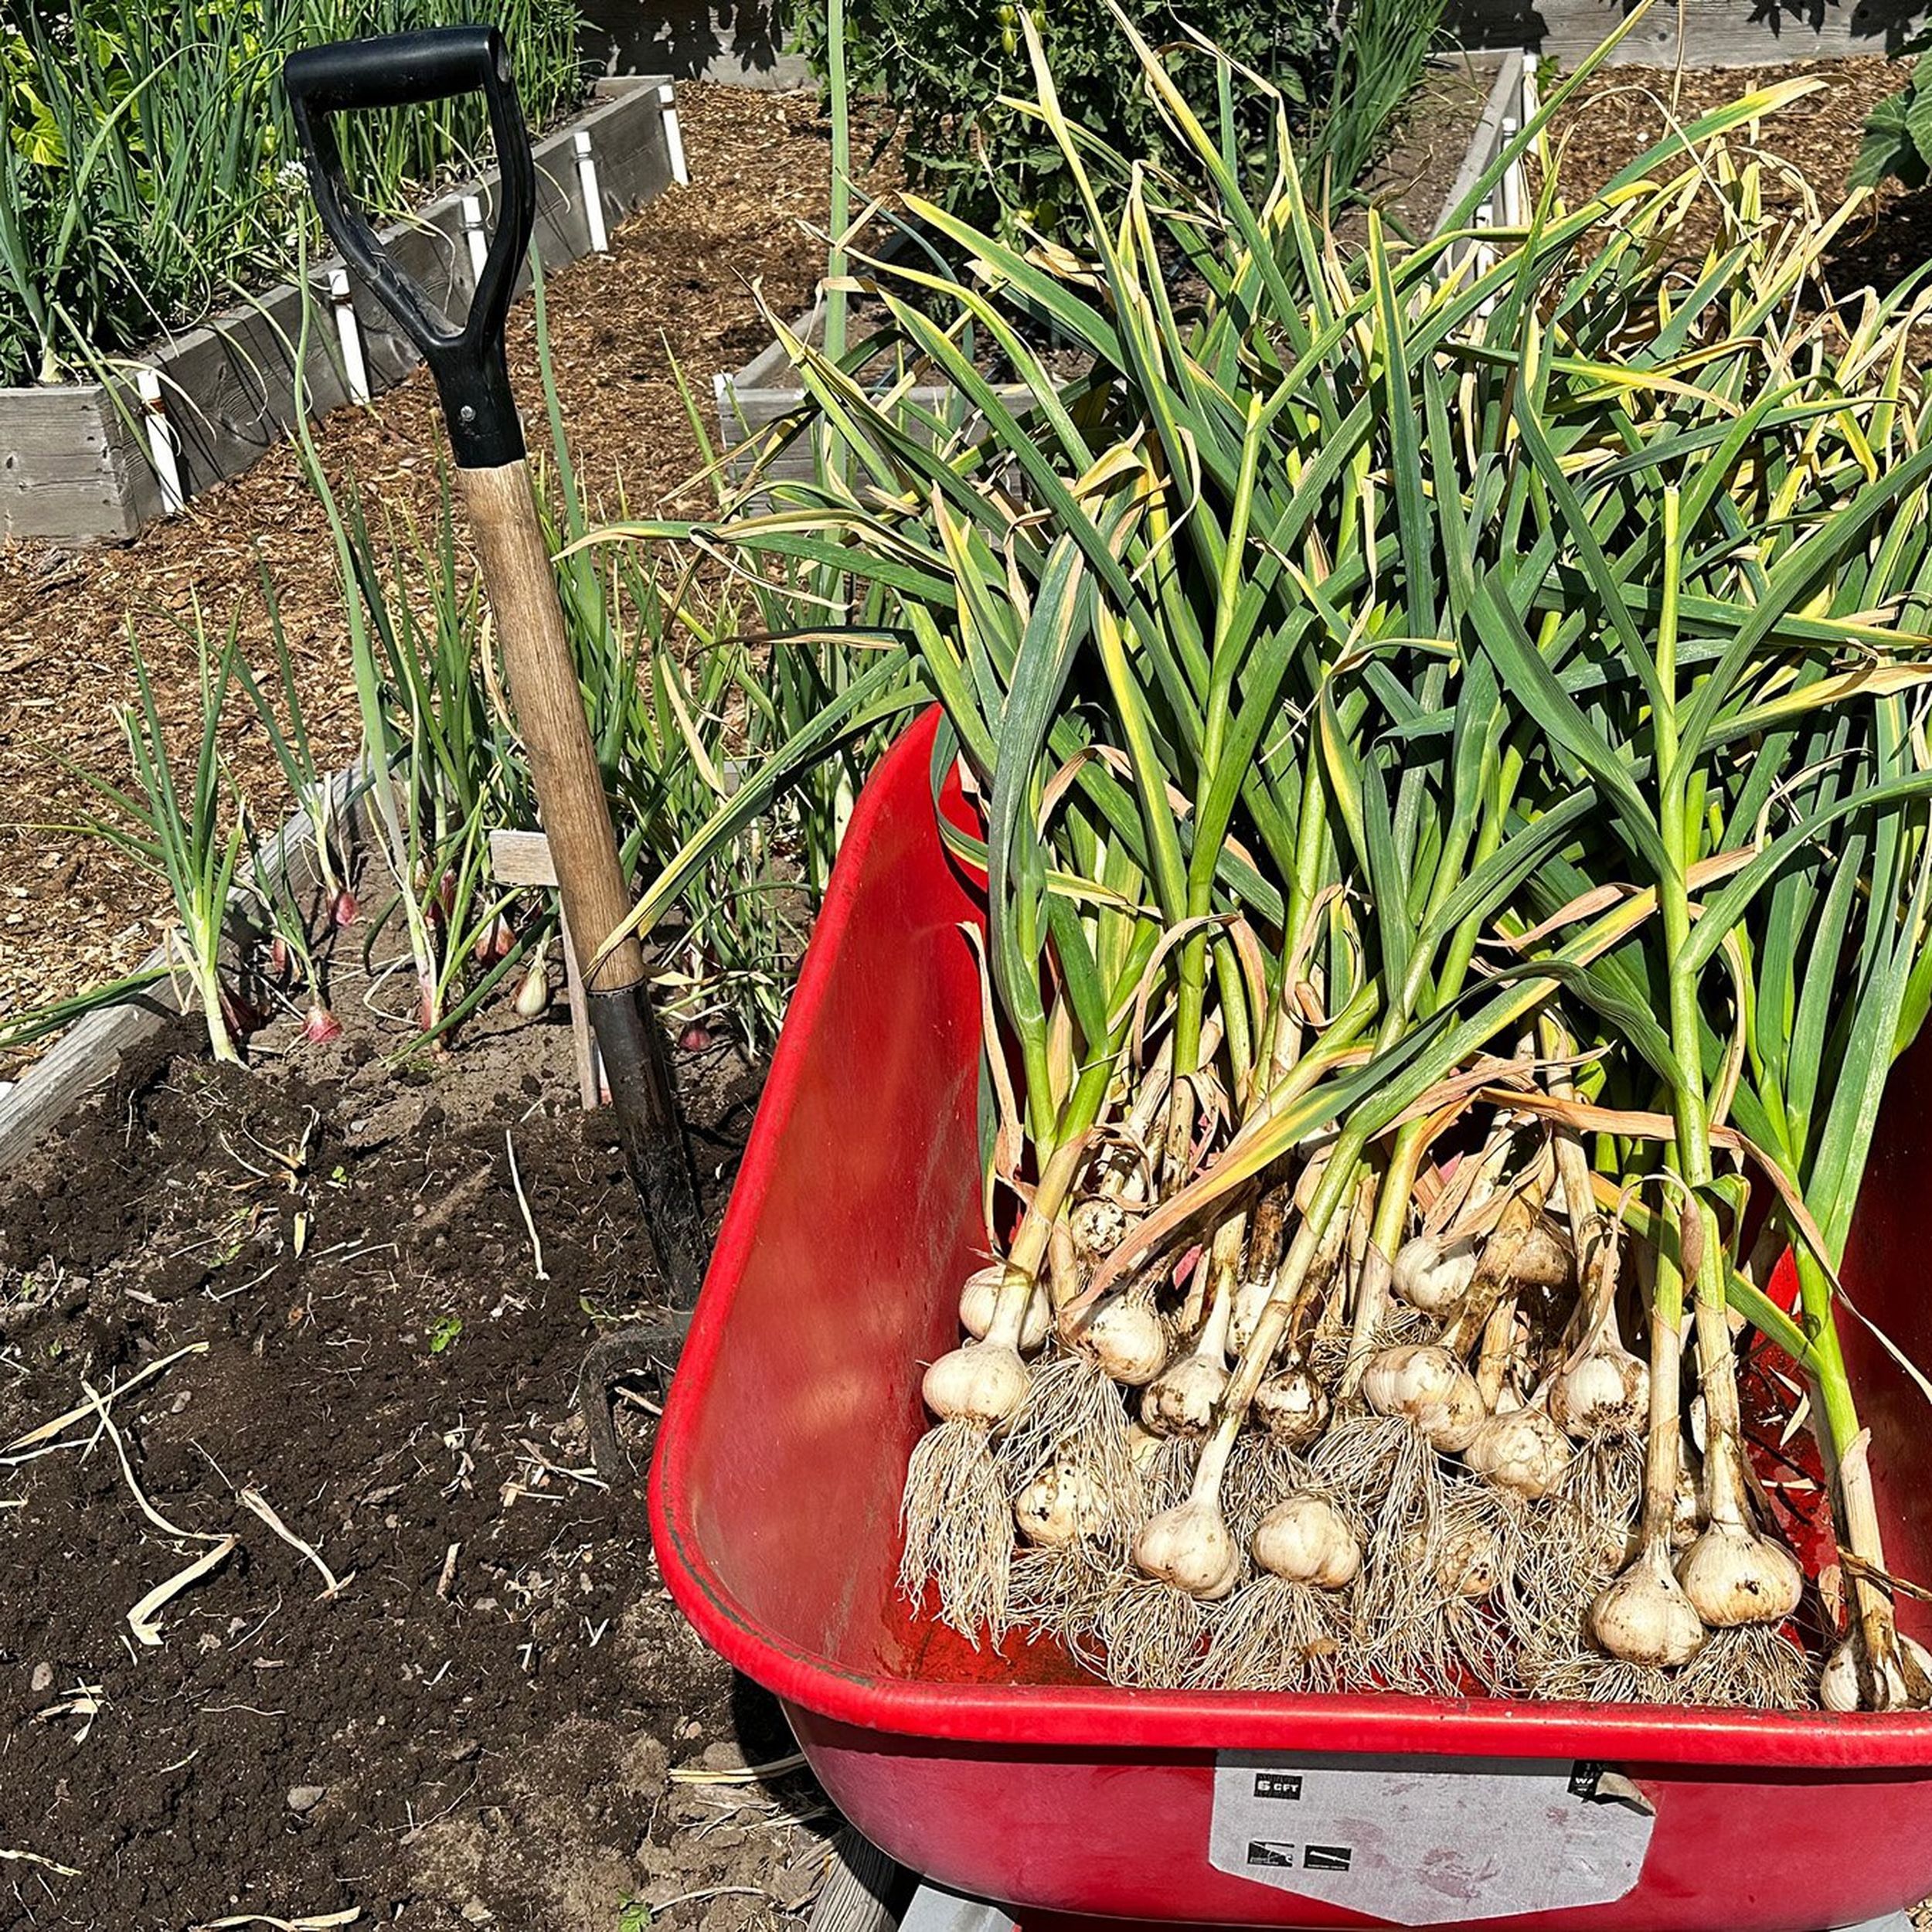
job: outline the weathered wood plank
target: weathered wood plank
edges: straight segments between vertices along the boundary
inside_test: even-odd
[[[498,883],[510,887],[555,887],[559,883],[546,835],[538,832],[498,828],[488,833],[488,846],[491,869]]]
[[[808,1923],[810,1932],[895,1932],[913,1883],[901,1868],[848,1823],[839,1832],[831,1844],[832,1862],[826,1881],[815,1899]]]
[[[1795,5],[1768,0],[1682,0],[1682,54],[1686,66],[1711,68],[1892,52],[1926,22],[1931,9],[1907,0],[1813,0]],[[1622,0],[1455,0],[1444,26],[1464,47],[1525,47],[1570,65],[1596,48],[1631,9]],[[1611,56],[1617,63],[1675,65],[1681,51],[1676,6],[1659,4]]]
[[[0,390],[0,536],[22,539],[79,534],[90,537],[125,537],[136,528],[126,501],[127,484],[121,460],[120,431],[104,390],[92,384]]]

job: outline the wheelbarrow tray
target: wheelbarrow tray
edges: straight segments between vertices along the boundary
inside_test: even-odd
[[[1430,1698],[1134,1691],[1100,1683],[1049,1645],[974,1647],[906,1605],[896,1589],[898,1498],[909,1454],[923,1430],[920,1367],[956,1342],[957,1287],[985,1250],[977,1145],[982,995],[966,927],[984,927],[984,900],[937,837],[929,775],[937,719],[929,715],[895,746],[859,798],[801,976],[662,1425],[651,1492],[651,1527],[666,1583],[705,1640],[783,1701],[813,1770],[845,1815],[886,1852],[942,1886],[1010,1905],[1029,1932],[1083,1914],[1140,1924],[1304,1927],[1415,1922],[1551,1932],[1803,1932],[1862,1923],[1932,1893],[1932,1719]],[[1277,1791],[1306,1771],[1425,1774],[1447,1821],[1427,1845],[1439,1897],[1289,1870],[1226,1869],[1230,1794],[1273,1767]],[[1844,1275],[1857,1306],[1915,1359],[1932,1359],[1932,1299],[1924,1291],[1932,1147],[1923,1103],[1932,1058],[1918,1053],[1894,1079]],[[1932,1437],[1925,1398],[1859,1323],[1845,1338],[1873,1447],[1889,1560],[1907,1577],[1932,1574]],[[1560,1835],[1545,1841],[1495,1801],[1497,1775],[1599,1777],[1645,1825],[1640,1859],[1621,1878]],[[1484,1874],[1509,1862],[1573,1870],[1564,1882],[1497,1888]],[[1311,1849],[1283,1828],[1290,1863]]]

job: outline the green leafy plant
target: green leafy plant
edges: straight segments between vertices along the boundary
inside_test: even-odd
[[[1026,100],[1029,77],[1018,0],[858,0],[842,10],[845,54],[855,90],[883,98],[898,117],[912,183],[950,209],[1049,230],[1078,213],[1079,195],[1067,158]],[[1124,16],[1150,39],[1176,49],[1174,72],[1187,100],[1236,156],[1265,168],[1276,102],[1253,89],[1229,90],[1206,41],[1273,86],[1304,141],[1303,165],[1314,182],[1332,176],[1336,192],[1345,192],[1372,158],[1427,60],[1442,12],[1438,0],[1358,0],[1345,12],[1321,0],[1213,0],[1179,11],[1165,0],[1134,0]],[[1143,87],[1131,44],[1107,0],[1027,1],[1026,22],[1047,46],[1060,99],[1070,121],[1096,141],[1128,155],[1158,156],[1169,140],[1162,112]],[[822,73],[829,69],[832,15],[805,9],[801,42]]]
[[[460,1338],[464,1325],[461,1318],[452,1314],[441,1317],[430,1327],[427,1337],[428,1347],[432,1355],[440,1355],[454,1346]]]
[[[1026,20],[1035,117],[1080,195],[1083,251],[1025,250],[929,200],[913,204],[963,264],[863,260],[906,352],[971,405],[975,434],[922,437],[835,346],[782,338],[842,456],[724,529],[655,523],[648,535],[733,544],[742,563],[835,568],[910,646],[946,713],[934,780],[957,770],[982,808],[979,830],[940,833],[988,883],[987,1188],[1019,1203],[998,1261],[961,1295],[968,1342],[926,1372],[934,1428],[907,1474],[903,1586],[974,1635],[1013,1619],[1013,1479],[1046,1470],[1076,1495],[1042,1550],[1092,1536],[1121,1591],[1080,1557],[1049,1630],[1102,1644],[1121,1682],[1323,1685],[1279,1665],[1283,1642],[1216,1656],[1213,1634],[1265,1613],[1284,1570],[1238,1590],[1251,1543],[1234,1477],[1248,1410],[1266,1380],[1316,1374],[1321,1416],[1289,1445],[1345,1487],[1392,1565],[1366,1590],[1443,1590],[1442,1654],[1403,1653],[1386,1616],[1356,1629],[1363,1680],[1423,1692],[1474,1677],[1546,1696],[1798,1703],[1810,1688],[1781,1633],[1804,1583],[1751,1495],[1743,1458],[1734,1315],[1802,1371],[1836,1509],[1852,1614],[1821,1679],[1833,1709],[1925,1706],[1932,1679],[1893,1627],[1863,1434],[1835,1327],[1842,1260],[1886,1075],[1932,1002],[1932,405],[1910,355],[1927,301],[1910,287],[1838,312],[1794,302],[1855,207],[1766,215],[1764,168],[1726,138],[1812,90],[1794,77],[1676,126],[1583,206],[1564,206],[1553,169],[1520,225],[1478,229],[1475,210],[1563,104],[1560,90],[1427,242],[1340,246],[1284,141],[1259,188],[1162,49],[1133,49],[1185,165],[1151,170],[1080,124],[1059,93],[1049,39]],[[1389,1460],[1345,1442],[1355,1397],[1481,1478],[1538,1498],[1589,1448],[1543,1416],[1546,1488],[1472,1453],[1490,1427],[1534,1429],[1545,1386],[1599,1345],[1622,1295],[1643,1317],[1645,1394],[1638,1469],[1556,1583],[1550,1619],[1504,1662],[1454,1636],[1458,1578],[1417,1580]],[[1158,1421],[1166,1314],[1186,1322],[1215,1386],[1175,1437],[1186,1499],[1151,1512],[1131,1470],[1109,1505],[1108,1426]],[[1515,1200],[1543,1212],[1560,1173],[1570,1250],[1553,1345],[1521,1345],[1497,1311],[1527,1287],[1489,1243]],[[1675,1560],[1686,1326],[1704,1402],[1696,1540]],[[1389,1300],[1402,1260],[1435,1267],[1448,1231],[1469,1243],[1455,1303]],[[1396,1386],[1412,1356],[1458,1384],[1459,1418]],[[1083,353],[1086,373],[1057,379],[1021,331],[1034,318]],[[1033,400],[1017,410],[968,348],[968,333],[995,342]],[[1236,1282],[1260,1284],[1236,1349],[1204,1322]],[[1066,1358],[1023,1359],[1052,1325],[1131,1397]],[[1102,1317],[1151,1334],[1146,1360],[1110,1356]],[[1765,1292],[1787,1247],[1800,1281],[1794,1312]],[[1281,1240],[1259,1264],[1248,1230],[1274,1199]],[[1495,1199],[1458,1217],[1489,1163],[1501,1177]],[[1417,1488],[1418,1549],[1444,1526]]]
[[[1932,68],[1921,58],[1904,87],[1879,103],[1866,117],[1860,147],[1848,179],[1852,188],[1875,188],[1889,179],[1896,179],[1909,189],[1923,189],[1932,178]],[[1920,43],[1908,51],[1920,52],[1929,43]]]
[[[104,802],[107,813],[83,820],[77,828],[89,833],[165,883],[176,919],[163,938],[166,967],[141,977],[146,983],[176,971],[184,975],[203,1015],[213,1056],[219,1061],[239,1062],[236,1037],[247,1019],[224,974],[225,921],[245,838],[221,754],[219,736],[226,699],[234,678],[238,645],[233,627],[217,648],[197,614],[194,628],[197,669],[195,740],[185,748],[171,742],[152,678],[131,624],[128,632],[137,687],[137,700],[122,711],[121,720],[131,770],[131,784],[124,788],[92,772],[71,767]],[[187,766],[185,783],[174,767],[178,760]]]

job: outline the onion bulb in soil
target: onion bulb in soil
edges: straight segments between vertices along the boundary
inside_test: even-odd
[[[1389,1281],[1394,1294],[1410,1306],[1426,1314],[1446,1317],[1461,1304],[1475,1276],[1481,1244],[1471,1236],[1461,1236],[1446,1240],[1425,1233],[1406,1241],[1396,1253]]]
[[[1370,1359],[1361,1380],[1363,1398],[1379,1413],[1406,1417],[1436,1449],[1455,1454],[1469,1447],[1487,1416],[1475,1380],[1451,1351],[1434,1345],[1408,1345],[1383,1349]]]
[[[1270,1439],[1287,1448],[1299,1449],[1311,1444],[1324,1434],[1331,1413],[1330,1398],[1317,1379],[1298,1362],[1264,1379],[1257,1387],[1252,1406],[1252,1415]]]
[[[1497,1486],[1529,1500],[1539,1500],[1556,1488],[1572,1457],[1570,1443],[1538,1402],[1493,1415],[1482,1423],[1463,1453],[1466,1464]]]
[[[1134,1537],[1132,1555],[1135,1566],[1145,1577],[1167,1583],[1197,1600],[1213,1601],[1228,1595],[1235,1587],[1241,1573],[1241,1554],[1217,1502],[1192,1497],[1178,1506],[1151,1517]]]
[[[331,923],[338,930],[353,925],[359,917],[359,906],[355,894],[345,886],[336,893],[330,905],[329,912]]]
[[[547,1011],[552,995],[542,947],[520,977],[513,1002],[515,1012],[522,1019],[532,1021]]]
[[[1066,1339],[1070,1345],[1094,1359],[1110,1379],[1131,1388],[1145,1387],[1158,1376],[1168,1362],[1170,1346],[1168,1334],[1153,1304],[1151,1294],[1141,1287],[1130,1287],[1104,1301],[1080,1319]]]
[[[984,1340],[992,1322],[1005,1267],[996,1262],[973,1271],[961,1289],[958,1311],[961,1328],[975,1340]],[[1023,1355],[1035,1353],[1046,1342],[1051,1327],[1051,1312],[1044,1286],[1036,1282],[1025,1307],[1018,1346]]]
[[[1862,1701],[1859,1680],[1858,1641],[1855,1636],[1842,1641],[1832,1651],[1823,1669],[1818,1687],[1819,1702],[1825,1710],[1844,1714],[1866,1709],[1887,1711],[1924,1708],[1924,1694],[1915,1696],[1897,1656],[1886,1658],[1873,1669],[1875,1699],[1869,1706]],[[1900,1649],[1907,1652],[1923,1679],[1932,1684],[1932,1654],[1913,1639],[1900,1634],[1895,1639]]]
[[[1014,1503],[1014,1515],[1019,1532],[1027,1543],[1036,1546],[1061,1547],[1080,1538],[1098,1536],[1106,1526],[1107,1512],[1090,1476],[1074,1464],[1058,1461],[1022,1489]]]
[[[311,1044],[325,1044],[341,1038],[343,1029],[341,1022],[321,1000],[311,1001],[305,1010],[301,1032],[304,1040]]]
[[[1658,1668],[1687,1664],[1703,1647],[1709,1634],[1696,1610],[1672,1571],[1665,1546],[1654,1541],[1592,1601],[1587,1618],[1590,1632],[1603,1650],[1624,1662]]]
[[[515,944],[515,934],[507,917],[499,913],[475,940],[471,953],[475,963],[485,968],[498,964],[507,957]]]
[[[1342,1590],[1355,1580],[1361,1568],[1362,1551],[1359,1540],[1339,1511],[1320,1496],[1305,1492],[1291,1495],[1264,1514],[1250,1541],[1251,1553],[1257,1566],[1274,1576],[1328,1590]]]

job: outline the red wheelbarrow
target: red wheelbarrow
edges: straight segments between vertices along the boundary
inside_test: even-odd
[[[1792,1715],[1369,1695],[1319,1696],[1124,1691],[1094,1681],[1051,1645],[975,1648],[909,1610],[896,1590],[897,1501],[908,1454],[923,1427],[918,1367],[954,1343],[957,1288],[982,1243],[975,1132],[981,1006],[972,951],[960,930],[985,910],[936,835],[929,776],[935,720],[927,718],[896,746],[860,798],[801,976],[662,1426],[650,1503],[662,1573],[684,1611],[717,1651],[782,1699],[813,1770],[848,1818],[885,1852],[946,1888],[1008,1905],[1025,1932],[1071,1932],[1066,1914],[1136,1925],[1298,1928],[1411,1923],[1531,1932],[1820,1932],[1880,1918],[1932,1892],[1932,1716]],[[1924,1291],[1932,1055],[1920,1052],[1896,1079],[1845,1274],[1859,1307],[1919,1359],[1932,1352],[1932,1297]],[[1906,1575],[1932,1573],[1932,1433],[1923,1399],[1859,1327],[1845,1337],[1876,1441],[1889,1551]]]

